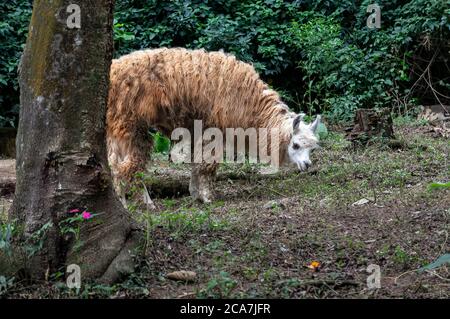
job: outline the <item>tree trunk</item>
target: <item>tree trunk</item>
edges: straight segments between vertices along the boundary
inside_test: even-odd
[[[29,256],[26,269],[33,279],[42,279],[72,263],[81,266],[81,279],[96,279],[108,283],[117,280],[119,275],[132,270],[130,251],[136,238],[132,221],[113,191],[105,144],[105,119],[110,67],[113,49],[113,0],[59,0],[55,1],[35,0],[28,38],[20,66],[21,110],[16,144],[17,152],[16,172],[17,180],[14,202],[9,217],[19,223],[19,229],[23,229],[23,234],[16,244],[17,248],[32,245],[42,239],[43,247]],[[72,12],[67,13],[70,4],[78,4],[81,9],[81,27],[69,28],[67,21]],[[77,209],[99,215],[90,219],[69,223],[68,218],[77,214],[69,211]],[[62,226],[70,226],[71,232]],[[73,235],[79,230],[79,236]]]

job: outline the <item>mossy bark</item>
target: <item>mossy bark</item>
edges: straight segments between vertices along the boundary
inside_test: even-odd
[[[104,282],[114,282],[121,273],[131,270],[131,259],[129,251],[133,246],[136,238],[131,218],[114,193],[106,155],[105,136],[105,119],[110,67],[113,50],[113,0],[59,0],[55,1],[35,0],[28,38],[20,66],[21,110],[16,144],[17,152],[17,181],[14,201],[9,218],[18,222],[23,230],[23,236],[17,245],[21,245],[49,222],[53,225],[45,235],[43,248],[28,260],[27,268],[32,278],[39,279],[72,263],[78,264],[82,270],[82,279],[100,279]],[[73,235],[63,234],[60,228],[61,222],[70,217],[68,211],[75,208],[84,209],[99,215],[88,221],[80,223],[81,235],[77,243]],[[66,8],[71,4],[78,4],[81,9],[81,28],[70,29],[67,24],[68,13]]]

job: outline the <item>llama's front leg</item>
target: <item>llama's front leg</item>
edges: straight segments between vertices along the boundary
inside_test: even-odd
[[[195,199],[200,201],[204,203],[211,203],[214,199],[214,193],[213,184],[215,177],[216,171],[218,167],[218,163],[203,163],[199,164],[192,164],[192,168],[189,189],[191,196]]]
[[[147,188],[144,182],[142,182],[143,188],[143,202],[148,210],[152,210],[156,209],[156,207],[150,196],[150,193]]]

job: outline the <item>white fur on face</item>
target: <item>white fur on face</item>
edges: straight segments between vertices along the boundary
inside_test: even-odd
[[[312,164],[310,159],[310,155],[311,151],[318,147],[318,139],[315,135],[315,131],[317,128],[320,118],[311,124],[307,124],[301,121],[293,131],[293,135],[292,136],[289,144],[288,149],[289,158],[292,163],[296,164],[299,170],[304,171],[308,169]]]

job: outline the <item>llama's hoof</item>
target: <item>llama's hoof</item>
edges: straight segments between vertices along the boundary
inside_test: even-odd
[[[154,210],[156,209],[156,205],[152,202],[150,203],[146,203],[146,209],[150,211]]]
[[[202,203],[212,203],[214,200],[214,196],[210,190],[201,190],[203,191],[195,192],[191,193],[191,196],[196,200]]]
[[[210,197],[202,197],[198,198],[199,201],[203,203],[208,204],[213,202],[213,199]]]
[[[189,191],[192,198],[203,203],[211,203],[214,199],[214,194],[212,190],[212,184],[209,177],[207,176],[192,174],[189,186]]]
[[[119,198],[119,200],[123,206],[123,207],[127,209],[128,205],[127,201],[124,195],[122,196],[117,197]]]
[[[148,190],[145,188],[143,192],[143,201],[147,210],[155,210],[156,208],[156,207],[154,203],[150,197]]]

